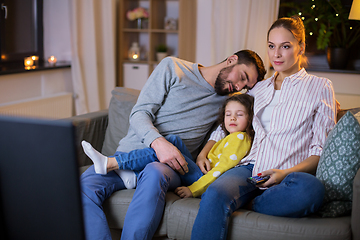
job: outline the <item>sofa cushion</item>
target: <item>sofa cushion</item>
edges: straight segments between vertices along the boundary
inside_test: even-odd
[[[320,158],[319,164],[317,169],[316,176],[321,180],[325,187],[325,194],[323,207],[321,208],[320,213],[323,217],[335,217],[351,213],[352,199],[353,180],[360,165],[360,124],[351,112],[349,110],[339,121],[334,128],[329,134],[325,143],[323,152]]]
[[[316,217],[296,218],[276,217],[241,209],[234,212],[230,218],[228,235],[227,239],[252,239],[262,236],[269,240],[287,239],[296,240],[301,240],[305,239],[310,240],[351,239],[350,218],[349,216],[337,218],[322,218]],[[199,198],[185,198],[176,201],[171,205],[167,220],[167,225],[168,237],[171,239],[190,239],[193,225],[198,211],[200,200]]]
[[[119,142],[127,133],[129,126],[129,116],[133,107],[137,100],[140,91],[133,89],[121,87],[116,87],[112,92],[112,96],[109,107],[108,114],[108,126],[106,130],[105,138],[102,150],[102,153],[107,156],[113,155],[118,147]]]
[[[104,211],[106,215],[108,223],[110,228],[115,229],[121,229],[123,228],[125,216],[130,203],[133,197],[135,190],[133,189],[127,189],[119,191],[112,194],[111,197],[106,200],[103,205]],[[163,237],[167,236],[167,220],[169,217],[169,213],[171,205],[177,200],[181,199],[172,192],[168,192],[165,197],[166,204],[165,205],[164,213],[158,228],[155,233],[154,237]]]

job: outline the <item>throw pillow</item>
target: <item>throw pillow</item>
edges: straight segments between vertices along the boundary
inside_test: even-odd
[[[316,176],[325,185],[325,195],[323,205],[319,212],[324,217],[336,217],[349,214],[351,212],[352,202],[352,198],[353,180],[360,166],[360,124],[351,112],[349,110],[339,121],[329,134],[325,143],[322,155],[321,155],[316,174]]]

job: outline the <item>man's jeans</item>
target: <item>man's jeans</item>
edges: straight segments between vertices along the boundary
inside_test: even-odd
[[[199,211],[194,223],[192,233],[192,239],[196,240],[201,239],[226,239],[230,217],[233,212],[238,209],[245,206],[253,199],[252,209],[257,212],[275,216],[294,217],[302,217],[312,213],[316,212],[322,203],[324,195],[324,186],[317,178],[310,174],[299,172],[291,173],[279,184],[264,191],[260,190],[253,185],[248,183],[246,179],[252,175],[253,164],[248,164],[250,165],[237,167],[229,170],[223,174],[213,183],[208,188],[202,196]]]
[[[134,196],[126,215],[124,226],[122,232],[122,239],[151,239],[157,228],[162,217],[165,203],[165,195],[169,188],[172,190],[181,185],[189,185],[202,176],[201,171],[193,161],[191,156],[179,137],[171,135],[165,138],[174,144],[182,153],[185,159],[188,163],[189,173],[182,175],[179,174],[166,165],[158,162],[155,153],[151,148],[135,151],[130,154],[122,154],[122,159],[129,165],[133,162],[133,166],[144,164],[146,168],[138,175],[138,181]],[[111,235],[102,206],[103,202],[114,192],[125,188],[122,180],[113,170],[105,175],[95,174],[93,165],[81,175],[81,183],[86,239],[91,240],[107,239],[111,240]],[[146,165],[146,161],[152,162]]]

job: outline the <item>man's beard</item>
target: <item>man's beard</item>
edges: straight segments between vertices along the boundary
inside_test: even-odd
[[[227,95],[233,92],[236,92],[235,87],[231,82],[225,80],[232,69],[233,69],[234,65],[222,69],[218,75],[216,80],[215,83],[214,88],[216,93],[223,96],[226,95]],[[225,87],[227,83],[230,84],[231,84],[233,91],[231,92],[230,93],[229,88],[225,88]]]

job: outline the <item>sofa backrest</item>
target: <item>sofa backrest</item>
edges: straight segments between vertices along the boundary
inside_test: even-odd
[[[119,141],[126,135],[129,127],[129,116],[133,107],[135,104],[139,95],[140,91],[133,89],[121,87],[116,87],[112,92],[112,96],[109,107],[108,114],[108,126],[106,130],[105,138],[104,143],[102,149],[102,153],[107,156],[110,156],[114,154],[118,146]]]

